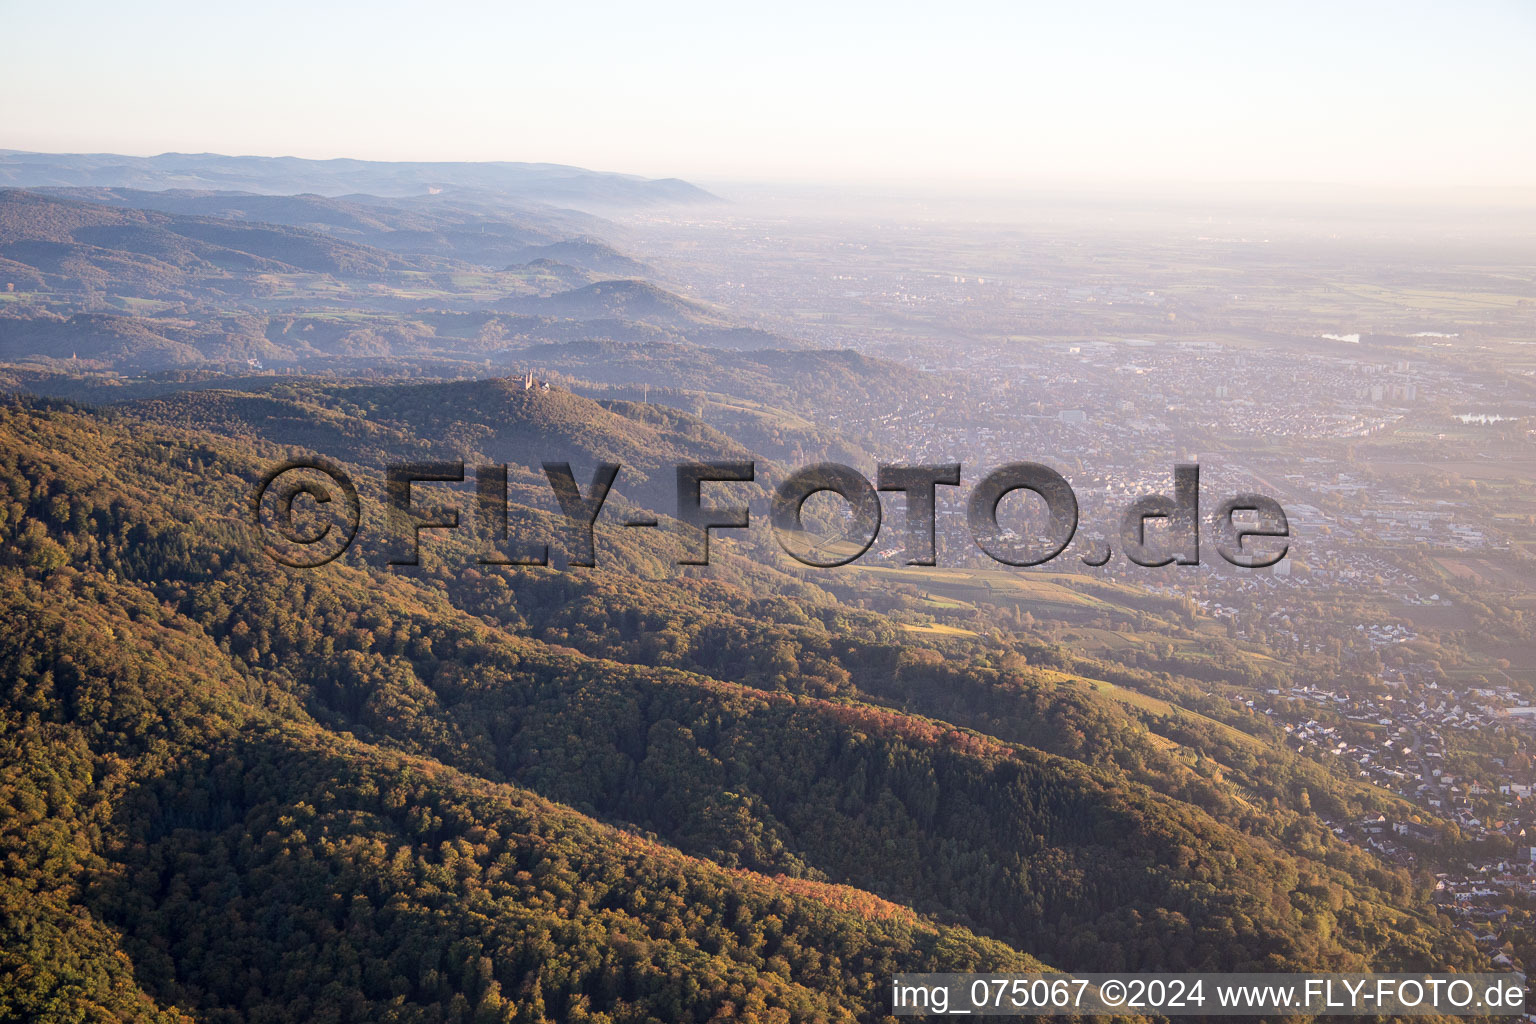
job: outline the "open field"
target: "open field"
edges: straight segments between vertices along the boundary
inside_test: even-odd
[[[1069,620],[1099,613],[1123,611],[1110,603],[1054,581],[1047,574],[1011,572],[1004,570],[860,566],[851,566],[852,570],[895,585],[905,584],[918,588],[926,599],[935,603],[950,602],[955,608],[984,603],[1003,606],[1012,606],[1048,617]]]
[[[975,631],[963,628],[936,623],[926,624],[914,624],[902,623],[900,629],[916,634],[947,636],[962,636],[973,637],[979,635]]]

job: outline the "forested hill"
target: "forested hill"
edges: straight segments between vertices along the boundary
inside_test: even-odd
[[[729,313],[641,277],[660,273],[588,233],[596,218],[564,211],[504,209],[451,199],[425,205],[366,197],[272,196],[180,191],[148,193],[127,189],[61,189],[48,192],[0,188],[0,361],[63,370],[157,371],[190,366],[242,373],[254,365],[289,375],[333,370],[478,376],[517,347],[574,340],[644,344],[690,342],[706,348],[802,348],[804,344],[736,321]]]
[[[260,568],[231,518],[175,528],[174,488],[221,494],[247,470],[190,438],[133,437],[74,416],[3,413],[4,545],[0,558],[0,721],[0,1019],[461,1021],[856,1020],[877,1018],[891,971],[1040,966],[1014,949],[858,890],[812,879],[724,866],[537,796],[499,771],[466,772],[356,722],[331,721],[330,699],[301,696],[288,673],[230,645],[249,626],[207,627],[245,599],[222,587],[193,596],[220,575],[248,595],[271,586],[279,602],[311,592],[328,606],[294,637],[303,644],[347,617],[404,614],[419,626],[439,617],[449,631],[407,643],[414,659],[428,649],[463,640],[546,661],[541,676],[557,680],[556,663],[405,585],[344,571],[317,590]],[[349,665],[371,673],[371,647],[345,639],[322,659],[346,687]],[[374,710],[422,698],[422,685],[400,676],[367,700]],[[112,483],[127,457],[140,471]]]
[[[1305,785],[1319,802],[1357,798],[1284,754],[1187,720],[1152,723],[1082,683],[1052,651],[1003,637],[941,653],[884,619],[776,571],[731,564],[693,576],[477,567],[450,539],[421,572],[390,574],[351,554],[319,570],[287,571],[267,560],[242,518],[260,471],[295,447],[252,436],[147,415],[13,398],[0,411],[0,896],[0,1019],[35,1019],[63,1008],[100,1019],[251,1021],[803,1021],[884,1019],[892,970],[1017,970],[1042,962],[1067,969],[1441,969],[1478,963],[1470,942],[1437,916],[1414,880],[1339,842],[1296,798]]]
[[[268,195],[240,192],[184,189],[154,192],[131,188],[38,188],[40,194],[104,206],[295,227],[400,253],[448,257],[490,266],[546,259],[600,273],[627,277],[654,276],[655,271],[588,233],[617,230],[613,223],[576,211],[524,206],[505,208],[450,194],[394,199],[363,194],[334,198],[312,194]]]
[[[127,405],[131,411],[159,421],[306,448],[353,461],[380,463],[386,458],[511,463],[538,472],[544,461],[573,461],[586,479],[596,462],[617,462],[625,468],[615,490],[658,510],[675,506],[674,466],[679,458],[700,461],[751,459],[749,450],[691,415],[670,408],[626,402],[600,402],[557,389],[525,388],[521,379],[382,384],[281,382],[254,392],[218,389],[184,392]]]
[[[410,266],[392,253],[302,228],[102,206],[17,190],[0,190],[0,260],[27,284],[64,289],[116,288],[147,295],[172,294],[191,289],[227,287],[231,281],[248,282],[262,274],[303,271],[377,280]]]
[[[143,189],[220,189],[270,194],[315,193],[331,196],[366,193],[390,196],[423,195],[434,189],[482,190],[515,198],[582,208],[711,202],[717,198],[679,178],[652,179],[554,164],[502,162],[393,162],[346,159],[314,160],[297,158],[168,153],[146,158],[111,154],[55,154],[0,150],[0,184],[24,187],[53,186],[98,186]]]

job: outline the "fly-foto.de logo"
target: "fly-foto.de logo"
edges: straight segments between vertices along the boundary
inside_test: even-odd
[[[911,566],[936,566],[942,491],[961,486],[961,464],[881,464],[873,481],[849,466],[822,462],[796,470],[780,482],[769,499],[768,522],[778,545],[797,562],[820,569],[846,565],[864,556],[878,539],[884,519],[880,492],[901,494],[905,508],[903,560]],[[1222,560],[1241,568],[1272,567],[1287,555],[1291,527],[1278,501],[1261,494],[1239,492],[1202,514],[1199,464],[1183,463],[1174,466],[1172,492],[1138,497],[1120,512],[1116,540],[1080,539],[1076,553],[1084,565],[1104,566],[1117,546],[1125,558],[1139,566],[1200,565],[1202,533],[1208,534]],[[968,492],[963,513],[970,538],[985,556],[1008,566],[1039,566],[1066,553],[1078,536],[1079,504],[1071,485],[1060,473],[1041,463],[1015,461],[988,471]],[[362,521],[362,500],[350,476],[333,461],[312,458],[286,461],[270,468],[254,490],[249,511],[269,555],[286,566],[312,569],[336,559],[354,543]],[[475,528],[495,552],[476,561],[482,565],[550,565],[550,544],[542,540],[509,549],[508,467],[502,463],[467,467],[461,462],[394,463],[385,467],[385,501],[398,535],[388,566],[419,565],[422,532],[460,530],[460,509],[455,505],[426,516],[414,503],[414,493],[429,485],[474,482]],[[677,565],[708,565],[713,532],[750,529],[754,525],[748,486],[757,480],[753,461],[681,463],[675,467],[676,501],[671,528],[682,545]],[[584,488],[567,462],[546,462],[541,464],[564,522],[567,564],[588,567],[596,565],[595,530],[622,466],[601,462]],[[1019,492],[1034,496],[1037,513],[1030,528],[1007,528],[998,519],[1003,500]],[[807,523],[807,502],[824,493],[841,505],[834,514]],[[627,528],[662,529],[662,521],[654,516],[632,516],[618,522]]]

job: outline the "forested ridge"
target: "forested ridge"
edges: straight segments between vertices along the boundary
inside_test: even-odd
[[[254,416],[226,435],[209,421],[169,423],[152,408],[100,411],[24,398],[0,409],[0,677],[3,681],[0,1019],[548,1021],[881,1020],[893,970],[1083,969],[1440,969],[1479,962],[1472,945],[1436,916],[1420,882],[1334,840],[1308,806],[1358,810],[1368,797],[1278,750],[1199,716],[1140,717],[1086,685],[1072,655],[1020,637],[937,650],[806,582],[728,560],[697,575],[643,579],[622,570],[494,570],[443,557],[415,574],[382,572],[361,555],[305,572],[268,562],[242,518],[252,485],[276,452]],[[658,452],[688,435],[679,422],[640,436]]]

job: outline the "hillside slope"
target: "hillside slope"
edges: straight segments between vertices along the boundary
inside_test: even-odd
[[[196,1012],[271,1005],[333,1007],[339,997],[453,1008],[507,999],[556,1019],[577,1019],[575,1005],[628,1021],[680,997],[702,1020],[728,1002],[775,1000],[795,1019],[877,1018],[879,977],[892,965],[1049,963],[1075,969],[1410,968],[1476,963],[1471,945],[1428,908],[1407,877],[1335,842],[1314,818],[1255,799],[1214,774],[1197,780],[1116,703],[1015,659],[1001,673],[985,654],[949,666],[879,618],[840,605],[815,589],[746,568],[701,578],[643,580],[617,572],[479,571],[458,539],[434,548],[433,566],[406,576],[369,566],[366,549],[312,573],[284,571],[264,559],[240,518],[260,465],[292,447],[147,421],[139,410],[97,415],[33,404],[3,411],[0,471],[9,493],[0,548],[9,599],[7,733],[24,827],[6,884],[37,894],[71,877],[54,903],[24,898],[39,914],[80,915],[88,934],[26,947],[55,977],[97,977],[105,1000],[118,983],[102,953],[116,928],[139,987],[118,994]],[[959,688],[971,702],[950,707],[996,735],[934,717],[936,694]],[[582,816],[655,837],[638,846]],[[68,837],[66,863],[29,844]],[[263,917],[255,893],[293,909]],[[481,973],[450,974],[484,955]]]

